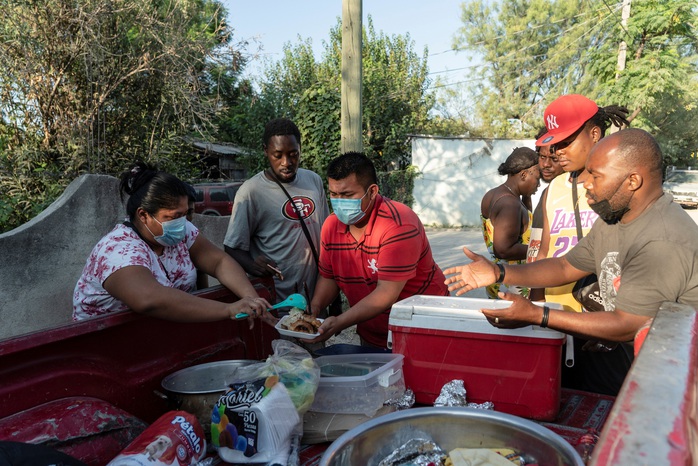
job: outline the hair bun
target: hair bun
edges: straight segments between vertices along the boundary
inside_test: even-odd
[[[154,167],[141,161],[136,162],[122,174],[122,182],[123,190],[126,194],[131,195],[142,187],[156,175],[157,171]]]
[[[130,194],[133,192],[133,187],[138,176],[138,175],[141,171],[141,167],[139,166],[134,166],[129,170],[127,178],[127,193]]]

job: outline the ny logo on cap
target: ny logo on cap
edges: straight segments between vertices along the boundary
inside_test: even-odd
[[[553,130],[551,129],[559,128],[559,125],[557,124],[555,115],[551,115],[546,116],[546,121],[548,130]]]

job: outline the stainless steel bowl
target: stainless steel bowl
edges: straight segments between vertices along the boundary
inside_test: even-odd
[[[224,360],[192,366],[178,371],[165,377],[161,383],[163,388],[171,392],[183,394],[205,394],[215,392],[223,392],[228,388],[228,384],[236,380],[235,377],[238,368],[261,362],[254,360]]]
[[[583,461],[572,446],[561,437],[548,429],[532,421],[508,414],[479,409],[452,407],[433,407],[409,409],[385,415],[362,424],[346,432],[331,444],[320,460],[320,466],[374,466],[396,449],[412,438],[432,438],[445,452],[457,448],[510,448],[522,454],[528,462],[550,466],[559,465],[584,466]]]

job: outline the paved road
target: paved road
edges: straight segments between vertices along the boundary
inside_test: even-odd
[[[479,254],[487,255],[487,250],[484,243],[481,228],[468,228],[463,230],[455,229],[427,229],[427,234],[435,261],[444,270],[449,267],[460,265],[470,261],[463,253],[461,249],[465,246]],[[487,298],[484,288],[469,291],[464,296],[475,298]]]

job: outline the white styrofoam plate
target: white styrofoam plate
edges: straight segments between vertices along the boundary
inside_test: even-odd
[[[292,331],[281,327],[289,317],[291,317],[287,315],[280,319],[275,326],[279,334],[291,337],[299,338],[304,339],[312,339],[320,335],[319,333],[309,334],[310,333]],[[322,322],[325,320],[318,317],[318,321]]]

